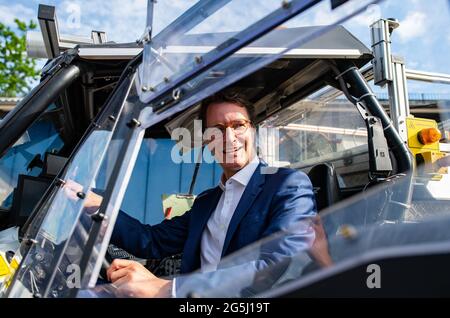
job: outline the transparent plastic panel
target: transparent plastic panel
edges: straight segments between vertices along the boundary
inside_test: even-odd
[[[18,185],[19,177],[25,175],[35,177],[39,182],[38,175],[42,172],[43,168],[42,164],[47,153],[57,154],[63,148],[64,144],[61,133],[57,128],[63,120],[64,116],[62,108],[57,106],[52,102],[46,110],[25,132],[15,143],[12,147],[8,149],[0,159],[0,209],[9,211],[14,204],[14,190]]]
[[[435,246],[450,246],[450,235],[447,229],[450,224],[450,205],[445,201],[434,202],[426,201],[420,202],[429,208],[438,203],[440,204],[440,212],[433,214],[416,214],[413,220],[410,216],[414,204],[419,203],[420,199],[414,199],[411,205],[396,200],[402,199],[395,194],[409,191],[411,182],[415,182],[412,175],[401,175],[391,178],[376,186],[367,187],[364,192],[325,211],[315,218],[306,218],[284,230],[276,233],[244,248],[222,259],[216,271],[206,272],[196,272],[176,277],[176,297],[269,297],[280,296],[298,286],[307,286],[309,277],[345,263],[363,261],[365,256],[376,255],[380,256],[398,254],[400,249],[414,248],[426,250]],[[125,284],[118,289],[111,284],[98,284],[95,288],[82,292],[85,297],[133,297],[133,290]],[[286,246],[297,247],[289,249],[291,253],[285,253]]]
[[[225,49],[228,41],[233,42],[232,36],[237,32],[242,30],[281,6],[279,1],[272,0],[268,1],[260,1],[254,4],[259,9],[250,11],[243,10],[247,4],[241,0],[232,1],[201,1],[196,4],[170,25],[147,44],[144,49],[144,54],[142,90],[153,92],[159,84],[172,80],[181,72],[185,72],[199,64],[205,63],[202,56],[216,49]],[[201,40],[195,37],[185,38],[189,34],[200,33],[205,33]],[[218,39],[216,34],[211,34],[226,31],[231,32]],[[185,45],[197,47],[195,52],[186,51]],[[233,20],[223,19],[224,16],[236,16]],[[183,25],[178,27],[183,20]],[[166,54],[170,52],[175,54]]]
[[[110,265],[105,257],[116,218],[135,162],[145,131],[141,126],[130,127],[130,121],[138,117],[143,110],[144,105],[138,102],[136,91],[133,87],[128,96],[124,108],[122,116],[118,123],[112,141],[100,168],[100,172],[95,180],[97,186],[95,190],[101,202],[97,213],[103,213],[101,219],[90,221],[97,224],[95,224],[90,234],[90,241],[86,250],[79,253],[84,256],[84,261],[82,265],[84,269],[83,277],[81,283],[81,290],[77,296],[84,297],[84,292],[90,288],[107,283],[106,270]]]
[[[421,183],[420,177],[411,172],[407,174],[399,174],[388,178],[379,185],[367,182],[361,190],[360,194],[332,206],[320,213],[320,218],[293,225],[288,230],[264,239],[222,260],[217,271],[206,273],[199,272],[177,278],[177,297],[241,297],[282,295],[278,289],[293,283],[302,283],[311,275],[348,261],[356,261],[371,253],[391,253],[397,248],[419,247],[424,249],[436,243],[450,244],[450,236],[447,229],[450,223],[450,206],[447,200],[435,200],[428,194],[418,195],[417,191]],[[186,82],[179,86],[175,85],[171,88],[179,89],[177,99],[173,98],[172,92],[158,96],[158,88],[151,92],[154,97],[146,100],[156,111],[147,116],[146,125],[150,126],[169,116],[185,110],[199,101],[217,91],[235,82],[247,74],[280,59],[286,53],[323,33],[317,31],[330,31],[328,27],[320,27],[290,38],[292,42],[282,40],[281,45],[285,50],[272,55],[267,53],[257,54],[241,51],[241,57],[237,52],[196,76],[186,77]],[[335,11],[326,10],[318,12],[322,21],[333,23],[349,22],[348,17],[354,13],[368,9],[367,3],[362,3],[360,7],[350,0],[348,6],[344,5]],[[298,231],[309,232],[314,231],[314,241],[311,246],[300,248],[293,254],[287,255],[274,261],[273,255],[277,255],[278,247],[290,243]],[[448,179],[441,178],[438,185],[444,189],[448,189]],[[171,78],[167,79],[165,86],[170,87]],[[257,41],[269,38],[270,33]],[[444,160],[441,165],[449,165]],[[317,50],[313,56],[318,57]],[[440,103],[448,107],[448,103]]]
[[[24,270],[17,273],[17,280],[29,282],[26,286],[30,289],[31,293],[38,297],[45,296],[60,297],[59,289],[65,290],[65,270],[69,264],[77,264],[82,253],[73,252],[74,259],[69,259],[63,264],[60,257],[64,255],[67,248],[73,250],[72,246],[66,244],[73,236],[77,236],[77,246],[83,246],[87,238],[88,226],[78,226],[78,219],[83,210],[83,200],[93,184],[93,177],[98,171],[99,166],[112,133],[110,131],[94,130],[84,143],[84,147],[78,152],[64,177],[66,183],[63,187],[57,188],[52,196],[52,203],[44,206],[49,209],[36,237],[32,239],[33,244],[22,263]],[[49,296],[47,293],[48,283],[56,281],[63,286],[58,286]],[[11,292],[11,296],[15,297],[15,284]],[[53,277],[55,270],[58,277]]]
[[[261,36],[277,26],[295,16],[300,17],[306,12],[310,13],[317,10],[315,4],[319,1],[295,1],[287,2],[267,1],[251,4],[259,10],[242,10],[246,7],[239,1],[231,1],[209,17],[203,13],[197,24],[193,25],[179,33],[168,34],[160,39],[156,37],[153,41],[149,42],[144,49],[144,61],[140,71],[140,80],[139,87],[141,100],[147,102],[167,92],[190,77],[215,64],[236,51],[234,57],[242,56],[263,59],[268,63],[272,57],[276,58],[288,48],[298,47],[307,42],[321,33],[331,29],[332,24],[328,26],[319,27],[292,34],[287,38],[282,38],[277,41],[265,41]],[[340,23],[377,1],[350,1],[332,11],[333,23]],[[233,32],[229,32],[231,27],[223,23],[224,19],[220,20],[222,10],[232,10],[226,15],[241,16],[251,15],[233,28]],[[255,60],[247,60],[241,64],[255,66]],[[213,76],[223,77],[221,70]],[[359,50],[346,52],[349,54],[357,54]],[[194,27],[199,33],[190,32]],[[259,38],[257,43],[248,44]],[[238,51],[246,46],[248,45],[247,49]],[[228,32],[220,32],[224,29]],[[260,47],[265,47],[261,51]],[[229,76],[229,71],[225,74]],[[188,86],[192,87],[193,83]]]
[[[153,20],[151,25],[152,31],[153,36],[155,36],[163,30],[178,18],[184,13],[198,2],[197,0],[186,0],[184,1],[158,1],[153,3]],[[150,7],[147,7],[147,17],[149,13]]]
[[[369,169],[367,137],[367,130],[365,122],[355,106],[348,101],[343,95],[329,97],[327,93],[335,91],[332,87],[326,86],[321,91],[316,92],[273,115],[262,122],[259,126],[261,131],[270,129],[274,131],[274,140],[270,140],[270,136],[260,137],[261,150],[260,154],[270,166],[285,167],[306,170],[317,164],[324,162],[332,163],[338,175],[341,188],[364,185],[369,181],[367,173]]]
[[[74,288],[79,288],[81,279],[80,264],[83,257],[83,252],[89,238],[89,234],[93,221],[95,210],[84,205],[91,200],[92,190],[96,187],[95,180],[108,149],[115,127],[115,121],[111,118],[117,118],[121,111],[124,99],[127,95],[131,85],[131,79],[125,79],[117,90],[109,105],[110,112],[102,115],[94,125],[94,128],[83,141],[76,153],[71,159],[60,180],[55,180],[50,194],[37,212],[25,235],[22,245],[16,256],[23,255],[20,265],[7,292],[7,296],[12,297],[32,296],[37,297],[70,297]]]
[[[423,247],[434,244],[450,244],[450,235],[447,230],[450,223],[450,204],[440,201],[441,212],[434,215],[422,215],[411,222],[407,217],[410,211],[393,199],[393,193],[408,191],[411,175],[391,179],[384,184],[368,189],[362,193],[322,213],[315,219],[293,224],[291,228],[249,246],[222,260],[217,271],[204,273],[198,272],[177,278],[179,285],[177,289],[178,297],[247,297],[282,296],[280,289],[289,284],[300,284],[312,274],[352,260],[357,261],[372,253],[388,254],[396,248]],[[301,229],[314,232],[314,242],[310,247],[297,250],[294,254],[276,258],[277,248],[289,243]],[[392,219],[392,215],[402,215],[395,220]]]

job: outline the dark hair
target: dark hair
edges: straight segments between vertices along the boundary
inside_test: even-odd
[[[212,95],[202,101],[199,115],[199,119],[202,120],[202,125],[203,129],[206,129],[206,120],[207,108],[212,104],[221,103],[225,102],[232,103],[245,108],[249,116],[250,121],[253,126],[252,115],[253,105],[245,96],[235,91],[231,90],[225,90]]]

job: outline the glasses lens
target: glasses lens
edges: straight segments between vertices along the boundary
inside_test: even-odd
[[[236,134],[241,134],[245,133],[248,127],[248,123],[246,122],[234,122],[232,126],[233,129]]]

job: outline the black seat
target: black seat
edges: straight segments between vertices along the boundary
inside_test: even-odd
[[[316,200],[317,208],[318,212],[327,207],[339,201],[340,197],[338,180],[333,165],[330,163],[322,163],[316,165],[311,168],[308,174],[314,189]]]

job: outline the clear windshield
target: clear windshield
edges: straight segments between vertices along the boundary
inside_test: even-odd
[[[29,227],[20,249],[16,254],[17,261],[21,263],[21,267],[17,270],[11,287],[8,291],[9,297],[68,297],[80,284],[81,274],[80,267],[84,261],[83,252],[88,242],[89,233],[96,223],[95,211],[89,211],[84,207],[84,203],[91,190],[95,191],[101,164],[105,159],[108,147],[112,142],[115,120],[121,113],[125,98],[128,94],[131,83],[131,79],[125,79],[117,90],[115,96],[111,99],[110,116],[103,114],[85,139],[68,166],[61,179],[54,182],[51,192],[35,215],[33,221]],[[72,285],[67,283],[73,277]],[[23,252],[23,261],[19,258]]]
[[[287,144],[280,146],[279,156],[272,162],[307,171],[313,164],[332,161],[339,170],[339,185],[344,189],[349,188],[345,195],[352,196],[353,187],[359,187],[360,194],[322,211],[320,219],[295,225],[291,229],[263,240],[222,261],[220,269],[212,273],[197,273],[183,277],[178,296],[223,297],[256,296],[281,295],[278,289],[294,282],[302,282],[315,273],[334,267],[356,257],[364,257],[366,253],[402,246],[425,246],[431,242],[447,242],[449,237],[445,229],[449,222],[449,201],[437,199],[429,189],[429,185],[434,183],[443,190],[448,188],[448,174],[442,172],[440,180],[432,180],[432,175],[397,174],[389,178],[376,187],[369,181],[367,173],[367,132],[364,122],[354,107],[339,100],[320,101],[314,94],[268,120],[262,125],[278,127]],[[243,62],[234,64],[231,58],[218,64],[217,71],[196,77],[190,84],[198,84],[198,98],[190,95],[191,86],[185,86],[176,111],[182,110],[182,106],[205,97],[201,89],[209,88],[208,95],[214,92],[214,84],[220,82],[222,88],[233,81],[228,70],[234,71],[233,75],[240,73],[247,65]],[[300,251],[274,263],[271,257],[299,229],[313,229],[316,234],[316,241],[311,249]],[[258,65],[259,59],[245,60],[251,65]],[[221,79],[215,82],[217,73]],[[411,189],[414,193],[411,199]]]
[[[0,160],[0,210],[10,210],[13,206],[14,190],[18,191],[19,178],[22,184],[26,180],[35,181],[38,188],[40,184],[49,185],[45,177],[47,171],[43,171],[45,157],[49,154],[56,154],[65,146],[60,132],[61,120],[64,116],[62,108],[52,103],[47,109],[27,130],[8,151],[4,154]],[[22,209],[16,213],[22,213],[25,215],[32,212],[25,208]],[[20,202],[15,202],[15,208],[19,210]],[[43,177],[39,177],[42,173]],[[32,201],[32,198],[27,199]]]
[[[164,33],[146,46],[146,52],[136,85],[129,93],[116,130],[103,128],[103,122],[91,133],[73,158],[64,176],[80,186],[73,200],[63,196],[62,189],[56,188],[42,207],[44,219],[41,227],[37,222],[33,229],[38,229],[35,241],[26,241],[32,245],[23,262],[24,268],[19,269],[9,296],[36,295],[50,297],[75,296],[79,288],[93,287],[97,282],[98,274],[114,223],[138,155],[145,128],[160,128],[154,126],[196,104],[204,98],[268,64],[271,69],[282,68],[287,62],[281,58],[289,53],[307,59],[313,56],[310,50],[290,51],[334,28],[328,27],[309,28],[277,42],[282,49],[254,51],[245,39],[252,42],[251,36],[257,36],[254,29],[236,29],[238,36],[222,33],[220,40],[200,51],[200,56],[195,59],[200,42],[194,42],[194,52],[180,52],[170,44],[195,39],[195,34],[187,34],[210,14],[198,14],[183,32]],[[360,248],[342,250],[332,242],[345,239],[351,241],[355,236],[370,237],[372,228],[392,223],[421,222],[427,217],[411,205],[410,194],[411,187],[418,179],[411,175],[396,175],[386,180],[378,189],[361,178],[358,184],[362,193],[323,212],[320,220],[294,224],[292,229],[265,239],[223,260],[219,271],[206,275],[197,273],[186,277],[186,283],[178,296],[187,295],[192,292],[211,297],[248,296],[261,295],[294,279],[302,278],[309,270],[304,270],[314,256],[319,266],[313,264],[313,269],[330,266],[364,250]],[[275,158],[281,164],[303,169],[309,160],[317,162],[342,159],[342,167],[346,168],[347,158],[365,153],[364,134],[360,128],[361,121],[345,119],[348,104],[340,107],[327,103],[317,106],[312,96],[303,103],[294,105],[292,109],[304,114],[303,118],[277,120],[270,118],[266,123],[278,127],[287,137],[282,158]],[[316,231],[317,251],[297,251],[278,262],[271,261],[271,255],[299,229],[303,231]],[[332,23],[343,21],[351,15],[366,8],[370,1],[348,1],[353,7],[344,5],[333,11]],[[105,196],[100,207],[91,215],[81,213],[85,209],[79,199],[90,190]],[[335,52],[335,58],[362,58],[367,51],[360,47],[340,55]],[[263,43],[283,30],[277,29],[258,39],[261,49]],[[301,11],[301,5],[308,2],[294,1],[281,9],[289,11],[293,7]],[[129,87],[125,84],[119,91],[124,94],[114,102],[121,106]],[[278,83],[287,93],[299,88],[288,83]],[[265,119],[277,110],[267,107],[259,115]],[[174,58],[168,62],[161,53],[170,48]],[[337,110],[338,115],[321,117],[323,108],[330,112]],[[153,153],[157,147],[149,141],[147,151]],[[427,206],[434,196],[427,195],[427,200],[418,200]],[[446,215],[448,207],[445,201],[439,211]],[[263,21],[268,12],[256,17],[254,21]],[[78,269],[84,270],[79,276],[70,276]],[[263,30],[265,24],[259,24],[255,29]],[[293,151],[302,157],[302,161],[294,157]],[[40,263],[41,256],[51,261]],[[69,275],[72,285],[66,290]],[[300,265],[291,266],[298,257]],[[272,27],[277,25],[271,18],[264,22],[273,22]],[[174,36],[173,43],[168,41],[170,34]],[[182,19],[193,18],[191,12]],[[227,270],[239,266],[238,271]],[[315,68],[308,71],[317,75]],[[251,50],[237,52],[243,48]],[[184,48],[190,43],[182,43]]]
[[[340,187],[345,188],[362,186],[368,182],[367,172],[369,168],[366,124],[355,106],[341,95],[330,98],[323,98],[323,94],[316,92],[289,107],[266,119],[259,126],[261,131],[272,129],[276,142],[271,142],[269,136],[261,136],[261,145],[272,145],[273,150],[262,147],[261,156],[272,166],[293,168],[308,171],[313,166],[323,162],[332,163],[337,173]],[[320,92],[330,91],[331,87],[326,86]]]
[[[404,248],[413,247],[425,249],[435,243],[441,244],[450,243],[450,236],[447,229],[450,224],[450,201],[431,201],[414,197],[409,210],[403,203],[395,200],[395,194],[404,191],[409,187],[411,175],[393,178],[383,184],[366,190],[362,193],[323,212],[314,221],[293,225],[291,229],[276,234],[223,259],[217,271],[210,273],[195,273],[181,278],[182,285],[177,290],[180,297],[195,295],[202,297],[242,297],[281,296],[308,285],[310,278],[323,271],[332,271],[332,269],[350,261],[356,264],[370,255],[377,255],[380,259],[384,255],[388,255],[398,247]],[[315,241],[311,248],[306,250],[299,250],[292,255],[280,258],[271,257],[289,241],[299,229],[309,227],[315,231]],[[437,213],[421,213],[416,209],[417,205],[433,210]],[[448,183],[440,185],[449,187]],[[360,284],[366,284],[365,280]]]
[[[142,101],[149,102],[169,91],[187,79],[218,63],[227,56],[242,57],[236,61],[228,59],[177,89],[174,99],[187,99],[191,91],[204,89],[206,83],[210,86],[218,81],[229,84],[250,71],[274,61],[290,48],[301,48],[314,38],[330,30],[334,24],[342,23],[350,17],[362,11],[369,5],[377,1],[349,1],[333,10],[324,13],[330,17],[328,26],[309,28],[290,34],[288,38],[273,39],[277,37],[273,31],[264,36],[260,36],[288,20],[296,26],[305,26],[300,22],[303,16],[311,16],[323,11],[323,7],[315,5],[321,1],[293,1],[282,5],[277,1],[264,1],[252,2],[252,7],[259,10],[241,10],[247,5],[240,1],[225,1],[207,5],[202,0],[181,17],[170,25],[145,46],[143,63],[140,72],[139,92]],[[353,50],[345,53],[358,55],[363,53]],[[224,16],[232,16],[238,19],[220,19]],[[157,103],[167,104],[167,100],[156,100]],[[312,51],[300,52],[306,54]]]
[[[164,82],[164,78],[173,80],[181,72],[186,72],[196,66],[192,62],[196,60],[200,63],[203,56],[212,51],[222,43],[226,45],[226,41],[230,39],[237,32],[244,29],[269,13],[279,8],[280,5],[278,1],[260,1],[255,4],[259,10],[246,11],[246,19],[242,13],[242,9],[246,4],[242,1],[217,1],[217,3],[210,1],[201,1],[192,7],[180,17],[159,34],[155,37],[151,43],[147,44],[144,50],[144,76],[143,80],[144,90],[154,90],[156,86]],[[193,40],[185,39],[187,34],[219,32],[224,32],[227,31],[232,32],[217,40],[217,35],[211,34],[207,34],[200,40],[193,38]],[[184,45],[197,46],[198,52],[186,52]],[[229,19],[230,23],[224,23],[223,16],[233,16],[237,19]],[[165,52],[171,52],[176,54],[168,54]],[[158,7],[157,3],[154,8]],[[180,20],[184,21],[183,25]],[[178,28],[174,26],[178,24]],[[169,32],[170,28],[173,32]]]

